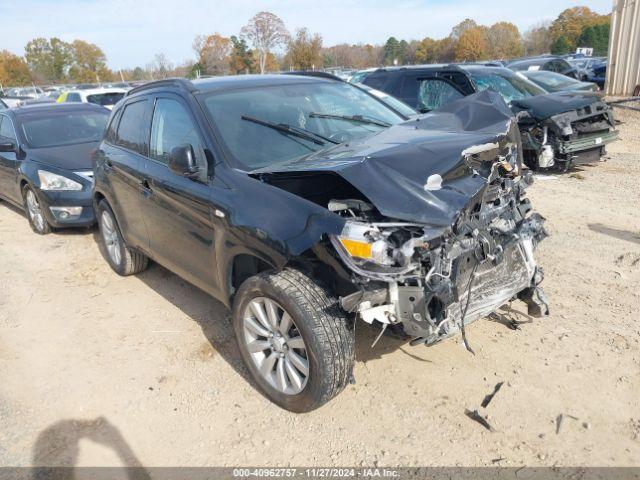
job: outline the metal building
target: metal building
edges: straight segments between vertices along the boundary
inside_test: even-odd
[[[611,21],[611,27],[609,43],[609,51],[605,92],[609,95],[627,96],[632,94],[640,82],[640,0],[614,0]]]

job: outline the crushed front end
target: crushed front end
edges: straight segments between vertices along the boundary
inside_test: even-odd
[[[461,209],[450,227],[444,228],[380,218],[371,205],[361,201],[333,201],[328,208],[349,218],[341,234],[330,238],[341,259],[351,272],[356,291],[340,298],[342,308],[349,312],[357,312],[365,322],[401,326],[405,334],[413,338],[413,344],[433,344],[464,329],[464,325],[490,314],[506,303],[518,299],[528,304],[528,315],[539,317],[548,314],[548,305],[540,285],[544,273],[536,263],[533,253],[538,243],[545,238],[544,219],[533,211],[525,191],[532,181],[530,171],[522,172],[518,143],[506,137],[502,142],[471,147],[463,152],[463,168],[470,177],[483,180],[483,185],[465,208]],[[429,178],[424,189],[443,188],[438,179]]]
[[[605,152],[605,146],[618,138],[618,132],[615,128],[615,124],[612,110],[608,104],[602,100],[598,100],[565,112],[557,113],[546,118],[539,118],[535,113],[531,116],[521,115],[520,120],[523,133],[523,144],[525,161],[532,168],[547,168],[558,167],[564,170],[577,163],[588,163],[598,161]]]

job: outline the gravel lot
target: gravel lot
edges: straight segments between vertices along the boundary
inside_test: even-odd
[[[518,315],[520,330],[511,330],[505,322],[482,320],[468,328],[468,338],[477,355],[471,356],[456,338],[431,348],[415,347],[384,337],[373,350],[369,347],[378,331],[358,323],[356,383],[322,409],[303,415],[290,414],[269,403],[249,384],[234,342],[227,310],[219,303],[156,264],[139,277],[118,278],[100,256],[93,231],[64,232],[41,237],[32,233],[23,215],[3,203],[0,207],[0,465],[142,465],[147,466],[330,465],[487,465],[640,466],[640,324],[637,317],[640,310],[640,116],[620,110],[622,140],[611,147],[609,160],[562,175],[541,175],[530,191],[535,206],[548,220],[549,238],[538,248],[539,261],[546,271],[545,288],[552,307],[550,318],[530,321]],[[475,410],[499,381],[505,383],[484,412],[495,431],[488,431],[465,415],[465,409]]]

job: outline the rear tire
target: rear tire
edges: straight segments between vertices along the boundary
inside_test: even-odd
[[[98,203],[97,213],[100,235],[100,248],[103,255],[113,270],[121,276],[133,275],[141,272],[147,268],[148,264],[148,257],[126,246],[117,221],[113,212],[105,199]]]
[[[40,202],[34,189],[29,184],[25,184],[22,190],[22,194],[24,203],[24,208],[26,212],[29,223],[34,232],[40,235],[45,235],[51,233],[52,229],[45,216]]]
[[[264,395],[282,408],[298,413],[311,411],[328,402],[345,388],[352,374],[355,356],[355,337],[352,324],[334,298],[313,280],[298,270],[288,268],[280,272],[265,272],[249,278],[240,287],[234,301],[233,316],[234,329],[242,357],[255,382]]]

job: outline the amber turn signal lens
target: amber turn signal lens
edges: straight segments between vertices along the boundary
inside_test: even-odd
[[[353,257],[364,258],[371,258],[372,254],[372,246],[370,243],[362,242],[345,238],[339,238],[340,242],[348,253]]]

